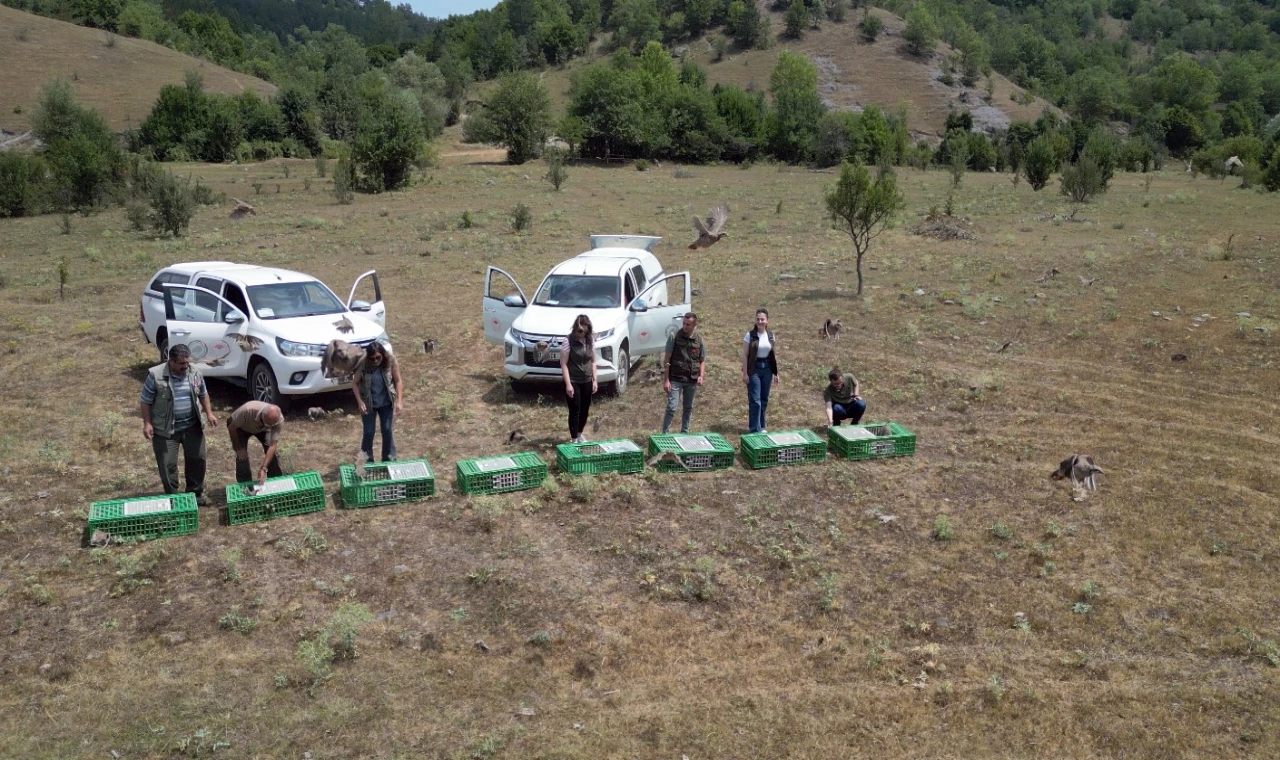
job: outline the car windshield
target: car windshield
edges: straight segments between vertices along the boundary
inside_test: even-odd
[[[263,319],[276,319],[309,316],[337,314],[345,312],[346,308],[330,290],[320,282],[312,281],[249,286],[248,293],[249,299],[258,318]]]
[[[545,280],[534,299],[534,304],[557,307],[572,308],[617,308],[620,304],[620,294],[619,279],[615,276],[551,275]]]

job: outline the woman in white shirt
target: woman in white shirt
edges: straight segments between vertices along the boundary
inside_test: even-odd
[[[778,381],[778,367],[776,359],[774,334],[768,328],[769,317],[767,309],[757,309],[754,328],[744,335],[743,379],[748,391],[749,417],[749,433],[766,432],[766,413],[772,385]]]

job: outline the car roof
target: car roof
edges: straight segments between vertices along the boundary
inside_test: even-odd
[[[190,275],[201,274],[213,274],[247,286],[283,282],[306,282],[316,280],[315,277],[291,270],[253,265],[240,264],[224,261],[205,261],[203,262],[183,262],[167,267],[165,271],[172,271]]]
[[[624,270],[630,267],[637,259],[635,250],[614,249],[618,252],[611,256],[600,256],[593,252],[581,255],[565,261],[553,268],[549,274],[571,274],[595,276],[617,276]]]

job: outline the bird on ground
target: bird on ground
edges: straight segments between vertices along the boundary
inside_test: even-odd
[[[100,548],[108,546],[112,540],[111,534],[105,531],[99,530],[95,530],[92,535],[89,542],[90,546],[96,548]]]
[[[345,315],[333,323],[334,327],[340,332],[346,334],[354,333],[354,325],[348,317]]]
[[[1082,275],[1078,275],[1078,278],[1082,286],[1089,286],[1093,284],[1098,278],[1086,278]]]
[[[351,375],[361,367],[365,359],[365,353],[362,348],[354,344],[338,339],[333,339],[327,346],[321,360],[321,367],[323,376],[330,379],[343,377]]]
[[[1055,278],[1060,272],[1056,267],[1052,267],[1044,273],[1041,277],[1035,279],[1034,282],[1042,283]]]
[[[696,217],[693,218],[694,231],[698,233],[698,238],[687,247],[691,250],[696,250],[700,248],[707,248],[728,235],[725,231],[729,210],[728,205],[721,205],[712,209],[705,221]]]
[[[1086,454],[1073,454],[1061,462],[1057,469],[1049,476],[1054,480],[1060,480],[1069,478],[1073,487],[1085,487],[1091,490],[1097,490],[1095,475],[1105,472],[1095,464],[1091,456]]]
[[[650,467],[655,467],[664,461],[673,463],[685,470],[689,469],[678,454],[673,451],[664,451],[646,460],[646,465]]]
[[[841,329],[841,321],[838,319],[826,319],[819,332],[821,339],[833,338],[839,340]]]
[[[505,444],[509,446],[527,439],[522,429],[514,429],[508,435]]]
[[[257,351],[262,346],[262,341],[260,338],[250,335],[238,333],[228,333],[226,337],[236,342],[242,351],[249,352]]]
[[[999,349],[997,349],[995,353],[1002,353],[1013,345],[1013,341],[1008,341],[1003,344]]]
[[[434,351],[438,344],[436,340],[432,339],[428,339],[423,341],[423,349],[425,354],[430,354]]]
[[[313,421],[317,421],[326,417],[327,413],[322,407],[310,407],[307,413],[309,418]]]
[[[235,209],[231,212],[230,217],[233,221],[237,221],[248,215],[256,215],[256,211],[253,206],[241,200],[234,198],[230,199],[237,204]]]

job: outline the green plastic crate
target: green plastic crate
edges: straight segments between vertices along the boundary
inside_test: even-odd
[[[357,475],[355,466],[343,465],[339,467],[342,504],[344,508],[363,508],[417,500],[435,495],[435,475],[427,459],[416,459],[365,465],[363,478]]]
[[[239,483],[226,486],[226,498],[229,523],[233,525],[318,511],[325,509],[325,493],[319,473],[312,471],[267,479],[265,486],[268,492],[257,495],[249,495],[244,492],[254,483]]]
[[[520,452],[513,454],[460,460],[456,466],[456,477],[459,488],[463,494],[493,494],[527,489],[539,486],[547,476],[547,467],[545,462],[535,454],[527,452]]]
[[[114,540],[143,540],[193,534],[198,530],[198,512],[195,494],[189,493],[149,496],[127,499],[95,502],[91,504],[88,519],[88,533],[91,537],[94,531],[101,530],[111,535]]]
[[[607,441],[580,443],[565,443],[557,446],[557,467],[560,472],[575,475],[612,472],[624,474],[637,473],[643,469],[645,457],[643,451],[632,441],[625,438]]]
[[[809,430],[796,430],[771,433],[757,433],[744,435],[741,440],[741,451],[745,460],[752,469],[758,469],[783,465],[790,465],[821,462],[826,459],[827,445],[819,436]]]
[[[916,436],[903,426],[892,422],[877,422],[855,425],[830,426],[828,433],[828,438],[832,448],[843,458],[852,459],[866,459],[914,455],[916,448]]]
[[[677,454],[684,466],[673,462],[664,460],[657,464],[657,470],[664,472],[705,471],[731,468],[735,455],[734,449],[721,435],[714,433],[697,433],[699,434],[651,435],[648,440],[648,456],[652,457],[660,453],[669,451]]]

